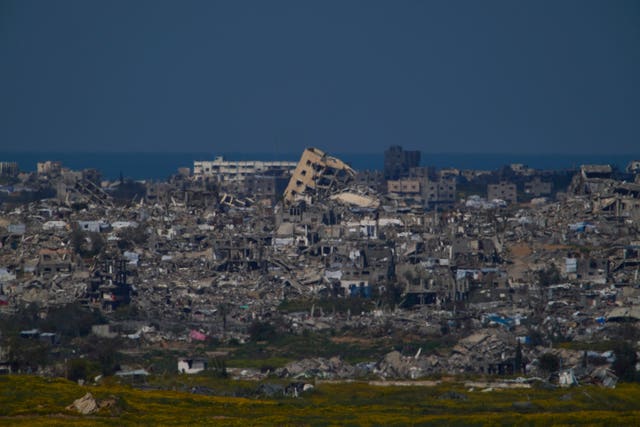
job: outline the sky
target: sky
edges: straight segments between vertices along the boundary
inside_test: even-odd
[[[312,145],[329,152],[381,152],[392,144],[429,153],[617,153],[640,153],[640,1],[610,0],[503,0],[338,1],[190,0],[77,0],[0,0],[0,151],[63,151],[254,152],[291,153]]]

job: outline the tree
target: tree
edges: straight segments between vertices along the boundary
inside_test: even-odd
[[[71,359],[67,364],[67,379],[74,381],[82,380],[86,380],[90,369],[88,366],[90,362],[85,359]]]
[[[123,348],[123,342],[119,339],[101,338],[91,335],[80,341],[79,340],[80,349],[92,363],[92,368],[96,373],[100,373],[105,376],[110,376],[120,369],[120,364],[122,360],[122,355],[119,350]]]
[[[638,376],[636,370],[636,366],[638,359],[635,349],[629,342],[620,342],[614,349],[615,359],[612,365],[612,369],[619,378],[624,381],[634,381],[638,379]]]
[[[58,333],[63,337],[73,338],[90,334],[92,325],[96,324],[105,323],[105,321],[101,314],[97,311],[89,309],[76,302],[64,305],[51,308],[47,314],[47,318],[40,322],[40,327],[47,331],[53,331]]]
[[[519,340],[518,339],[517,344],[515,357],[514,364],[515,372],[519,372],[518,373],[522,372],[523,365],[522,360],[523,358],[521,344]]]
[[[6,342],[8,349],[7,358],[14,372],[20,371],[25,372],[33,372],[37,371],[39,367],[46,365],[49,353],[47,345],[36,339],[30,339],[22,338],[19,336],[15,335],[10,337]]]
[[[248,330],[252,341],[268,341],[276,336],[276,330],[274,326],[269,322],[265,322],[255,321],[250,326]]]
[[[552,353],[544,353],[539,359],[539,364],[540,368],[549,373],[552,373],[558,371],[560,366],[560,360],[557,356]]]

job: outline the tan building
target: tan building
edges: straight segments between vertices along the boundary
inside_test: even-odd
[[[391,180],[387,181],[387,190],[389,193],[406,194],[412,194],[419,195],[421,188],[420,181],[417,179],[402,179],[400,180]]]
[[[320,193],[327,194],[336,189],[338,185],[346,183],[354,177],[356,172],[349,166],[341,160],[331,156],[316,148],[313,147],[305,149],[284,193],[284,199],[288,202],[293,202],[298,199]]]
[[[537,197],[551,194],[552,190],[552,182],[546,182],[542,181],[540,177],[536,177],[525,184],[525,193]]]
[[[47,161],[43,162],[37,162],[37,171],[38,175],[60,175],[62,168],[62,164],[58,161]]]
[[[430,180],[426,180],[423,184],[422,194],[426,205],[433,207],[434,205],[449,204],[455,203],[456,199],[456,187],[457,189],[456,179],[452,177],[453,178],[441,178],[437,181]]]

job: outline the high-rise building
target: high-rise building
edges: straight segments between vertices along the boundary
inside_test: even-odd
[[[355,176],[356,171],[339,159],[328,155],[321,150],[311,147],[304,151],[292,175],[284,194],[284,199],[288,202],[293,202],[300,198],[304,199],[318,193],[328,194],[349,181]]]
[[[388,180],[396,180],[400,178],[408,176],[410,168],[419,167],[421,154],[420,151],[404,151],[401,146],[392,146],[384,152],[384,178]]]
[[[1,163],[0,161],[0,176],[8,176],[13,177],[18,175],[19,171],[18,165],[17,162],[6,162],[2,161]]]

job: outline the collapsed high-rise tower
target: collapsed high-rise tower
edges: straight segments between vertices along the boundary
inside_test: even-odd
[[[284,200],[290,203],[299,200],[312,199],[315,197],[325,197],[345,186],[355,175],[356,171],[340,159],[330,156],[316,148],[312,147],[305,149],[284,193]]]

